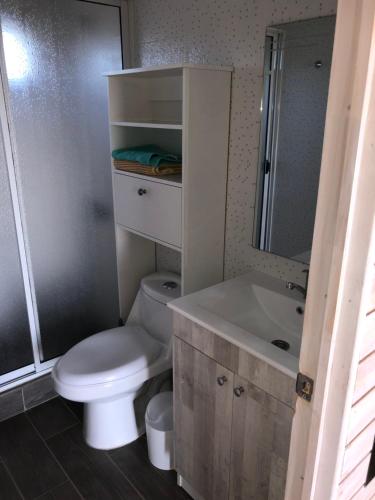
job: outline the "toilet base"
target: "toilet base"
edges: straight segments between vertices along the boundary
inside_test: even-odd
[[[106,450],[117,448],[125,445],[135,440],[145,432],[143,418],[139,418],[134,406],[136,394],[136,392],[130,394],[128,393],[114,398],[85,403],[84,406],[84,424],[83,429],[85,441],[89,446],[97,449]]]

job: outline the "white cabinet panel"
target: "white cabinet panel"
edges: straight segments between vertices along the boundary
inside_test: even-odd
[[[127,228],[146,235],[154,239],[167,243],[176,247],[181,247],[181,213],[182,207],[181,192],[181,188],[152,180],[136,178],[125,174],[114,173],[114,192],[115,214],[116,222]]]
[[[178,251],[181,255],[180,265],[183,295],[220,282],[223,278],[225,216],[231,77],[232,68],[189,64],[178,64],[146,68],[133,68],[107,74],[109,87],[109,110],[111,150],[147,145],[155,145],[169,152],[182,155],[183,161],[181,176],[150,177],[113,169],[115,210],[117,226],[117,254],[119,270],[120,307],[124,320],[133,304],[133,299],[138,290],[140,279],[154,269],[163,270],[175,268],[170,262],[156,263],[151,241]],[[146,189],[146,194],[139,196],[138,189]]]

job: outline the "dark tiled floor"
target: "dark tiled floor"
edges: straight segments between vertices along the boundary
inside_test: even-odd
[[[85,444],[82,437],[82,413],[81,406],[56,398],[30,410],[0,423],[0,500],[19,500],[23,499],[50,500],[75,500],[84,498],[88,500],[147,499],[171,499],[182,500],[190,498],[176,483],[176,474],[171,471],[162,471],[153,467],[148,460],[146,438],[142,437],[130,445],[108,452],[94,450]]]

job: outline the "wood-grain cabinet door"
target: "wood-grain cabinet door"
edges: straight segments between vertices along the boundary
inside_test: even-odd
[[[193,488],[197,494],[207,500],[227,500],[229,495],[230,453],[233,394],[233,373],[179,339],[175,337],[174,344],[174,389],[175,433],[175,468]]]
[[[287,468],[293,410],[289,407],[260,389],[238,376],[235,376],[234,388],[230,483],[230,500],[245,500],[282,500],[284,496]]]

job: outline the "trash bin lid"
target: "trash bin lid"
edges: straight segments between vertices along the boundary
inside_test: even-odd
[[[145,418],[147,423],[153,428],[157,430],[166,432],[173,430],[173,391],[166,391],[155,395],[150,401],[147,406]]]

